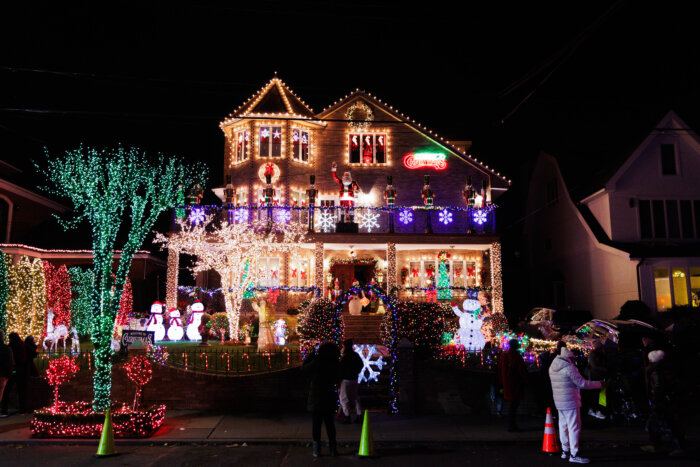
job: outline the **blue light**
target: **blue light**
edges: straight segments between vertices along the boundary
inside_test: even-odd
[[[413,214],[411,210],[408,209],[404,209],[400,211],[399,216],[399,220],[402,224],[407,225],[413,222]]]

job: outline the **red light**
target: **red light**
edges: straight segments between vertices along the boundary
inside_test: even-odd
[[[447,167],[446,156],[441,153],[411,153],[404,156],[403,161],[404,166],[409,169],[430,168],[437,170],[445,170]]]

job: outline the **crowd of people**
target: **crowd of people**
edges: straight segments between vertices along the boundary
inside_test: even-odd
[[[34,361],[38,354],[36,345],[33,336],[29,336],[23,341],[19,335],[13,332],[9,334],[9,344],[5,344],[5,332],[0,329],[0,418],[5,418],[9,416],[8,409],[11,390],[16,388],[18,398],[19,414],[27,413],[27,394],[29,378],[38,374]]]

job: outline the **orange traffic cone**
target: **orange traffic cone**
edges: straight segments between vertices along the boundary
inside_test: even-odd
[[[557,442],[556,433],[554,428],[551,410],[548,406],[547,411],[545,425],[542,451],[552,455],[552,454],[560,452]]]

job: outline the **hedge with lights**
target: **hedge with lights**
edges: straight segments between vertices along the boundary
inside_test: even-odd
[[[306,305],[302,304],[299,308],[299,315],[297,327],[297,332],[300,337],[300,345],[303,357],[314,351],[315,347],[325,341],[331,341],[336,343],[340,347],[342,344],[344,336],[344,321],[342,315],[342,307],[338,307],[335,302],[325,299],[321,299],[310,302]]]
[[[88,316],[91,326],[95,360],[93,408],[99,413],[110,406],[112,354],[110,346],[115,321],[133,257],[161,214],[177,204],[179,188],[191,186],[205,178],[206,170],[203,166],[188,166],[177,158],[159,155],[153,158],[135,148],[119,147],[101,150],[81,147],[57,157],[46,154],[46,168],[37,167],[43,180],[50,184],[45,190],[57,196],[69,199],[73,204],[73,217],[60,219],[66,229],[86,220],[92,228],[94,287],[91,293],[91,306]],[[121,230],[126,230],[126,240],[120,249],[117,244],[117,235]],[[116,271],[112,270],[116,249],[121,250],[117,262]]]
[[[6,308],[9,290],[8,286],[7,269],[7,262],[10,258],[7,258],[2,250],[0,250],[0,330],[5,331],[6,329]]]
[[[43,262],[39,259],[31,259],[26,256],[22,256],[16,265],[10,265],[8,260],[8,282],[7,307],[10,311],[7,315],[7,332],[17,332],[23,339],[30,335],[36,338],[41,337],[45,330],[46,302],[46,290],[44,277]]]
[[[66,266],[62,265],[57,268],[46,260],[43,265],[46,288],[46,306],[52,310],[54,315],[53,324],[55,326],[64,325],[70,327],[70,317],[71,285],[69,275]]]

